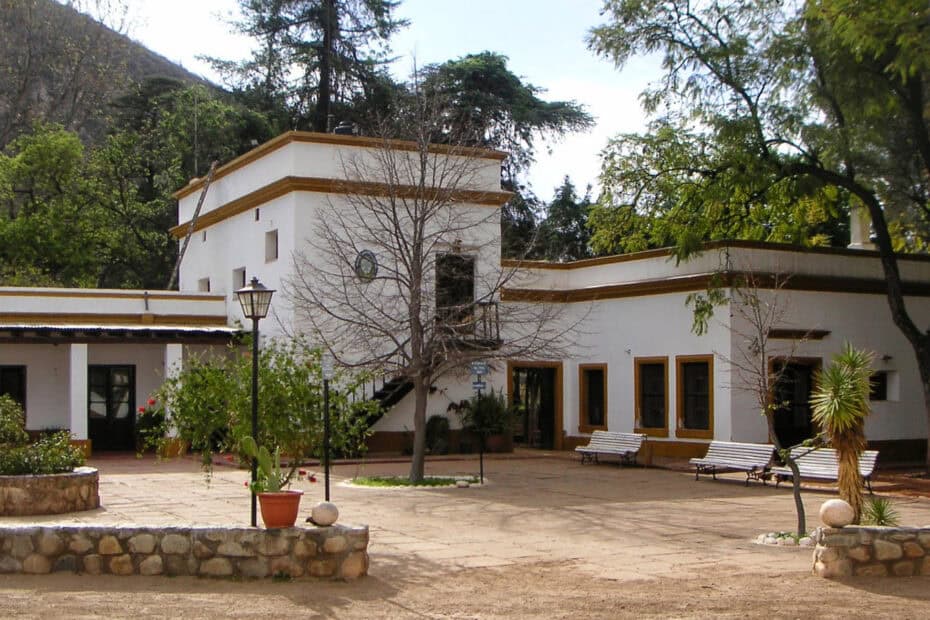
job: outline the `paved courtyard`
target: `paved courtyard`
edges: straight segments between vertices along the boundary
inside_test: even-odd
[[[794,529],[795,517],[790,491],[754,483],[744,487],[738,474],[696,482],[689,473],[651,468],[585,465],[564,455],[522,454],[523,458],[492,458],[485,461],[488,484],[481,488],[383,489],[352,487],[346,481],[358,474],[404,474],[408,466],[401,462],[335,466],[331,494],[344,522],[370,525],[371,576],[355,584],[283,584],[279,587],[325,590],[345,603],[317,617],[494,617],[574,617],[538,608],[539,598],[519,603],[519,587],[531,593],[546,581],[546,593],[571,587],[571,596],[610,602],[611,592],[623,592],[649,606],[648,592],[661,585],[661,598],[676,598],[665,583],[679,583],[683,592],[696,585],[695,579],[708,578],[708,588],[725,588],[713,575],[758,583],[796,583],[830,592],[845,586],[861,593],[861,585],[842,586],[810,576],[811,553],[809,549],[765,547],[750,542],[760,532]],[[163,524],[248,524],[249,501],[244,485],[249,473],[227,466],[218,466],[208,486],[195,460],[183,459],[156,463],[151,459],[107,458],[92,462],[101,470],[101,509],[87,513],[33,518],[0,518],[0,522],[61,522]],[[427,600],[431,581],[461,599],[490,598],[498,603],[477,614],[446,610],[440,602]],[[903,524],[930,525],[930,499],[895,498]],[[94,589],[94,578],[87,576],[51,576],[47,595],[56,600],[61,594],[56,588]],[[478,471],[473,459],[429,462],[427,472],[434,474],[466,474]],[[378,601],[401,601],[406,588],[423,592],[425,609],[403,606],[380,615]],[[15,601],[43,578],[4,577],[0,592]],[[318,483],[302,482],[304,514],[323,494],[322,472],[317,472]],[[807,490],[808,528],[816,527],[818,506],[833,493]],[[884,579],[881,596],[903,587],[891,581],[916,583],[917,591],[930,591],[930,581]],[[120,589],[172,587],[144,578],[123,578]],[[592,607],[590,617],[640,616],[635,607],[611,606],[615,613],[598,614]],[[210,593],[231,587],[191,578],[195,592]],[[930,612],[930,594],[915,602]],[[251,594],[268,589],[240,583]],[[749,615],[766,610],[763,606],[745,608]],[[735,588],[736,597],[759,597]],[[670,615],[689,617],[676,607]]]

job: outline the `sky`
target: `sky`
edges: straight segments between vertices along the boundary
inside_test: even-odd
[[[392,38],[392,52],[398,57],[392,69],[397,77],[407,77],[415,63],[420,66],[488,50],[508,56],[508,68],[527,82],[546,90],[540,97],[547,100],[573,100],[583,105],[598,124],[587,132],[570,135],[554,143],[537,145],[537,162],[530,168],[527,178],[530,187],[542,200],[550,200],[566,174],[582,193],[587,184],[595,185],[600,168],[600,154],[610,137],[619,133],[641,131],[645,123],[638,96],[659,73],[656,59],[635,59],[621,71],[588,50],[585,41],[589,29],[605,21],[599,15],[602,0],[402,0],[397,16],[409,19],[410,25]],[[208,65],[197,58],[201,54],[237,60],[248,56],[252,41],[235,33],[228,21],[233,18],[237,0],[128,0],[128,36],[191,71],[218,82]]]

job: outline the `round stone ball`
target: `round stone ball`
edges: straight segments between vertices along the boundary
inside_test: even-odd
[[[313,523],[320,526],[327,526],[331,525],[337,521],[339,513],[337,508],[333,503],[322,501],[313,506],[311,516]]]
[[[830,499],[823,503],[819,512],[821,520],[826,526],[836,528],[841,528],[851,524],[855,518],[855,514],[851,505],[847,502],[841,499]]]

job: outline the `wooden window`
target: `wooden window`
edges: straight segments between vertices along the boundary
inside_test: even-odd
[[[232,286],[233,292],[246,286],[246,270],[244,267],[233,270],[232,277]]]
[[[265,233],[265,262],[272,262],[278,259],[278,230],[274,230]]]
[[[203,278],[198,280],[198,292],[210,292],[211,288],[210,287],[210,280],[208,276],[207,278]]]
[[[888,371],[879,371],[872,374],[870,378],[870,395],[869,397],[871,401],[884,401],[888,400]]]
[[[579,391],[580,395],[579,414],[579,431],[583,433],[589,433],[595,430],[607,430],[607,364],[579,364]]]
[[[20,404],[25,413],[26,405],[26,366],[9,366],[5,365],[0,367],[0,395],[7,395]]]
[[[634,359],[635,411],[635,432],[661,437],[668,437],[668,357],[646,357]]]
[[[679,437],[713,439],[713,355],[703,355],[701,356],[676,356],[677,429],[676,434]]]

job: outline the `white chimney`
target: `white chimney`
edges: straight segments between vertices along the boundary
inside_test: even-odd
[[[847,248],[858,250],[876,250],[875,245],[870,241],[871,225],[871,221],[868,209],[863,206],[852,207],[850,214],[850,242]]]

